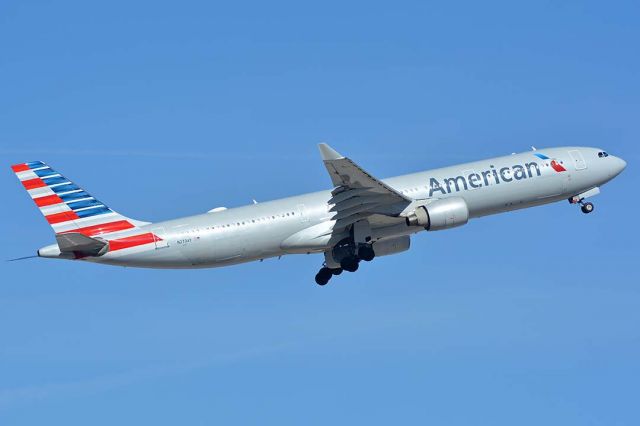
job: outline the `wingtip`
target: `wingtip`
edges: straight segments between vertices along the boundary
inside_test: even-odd
[[[322,158],[324,161],[341,159],[346,157],[343,156],[328,145],[329,144],[323,143],[318,144],[318,145]]]

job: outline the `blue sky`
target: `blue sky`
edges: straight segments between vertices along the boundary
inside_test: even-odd
[[[53,241],[52,232],[12,175],[9,164],[43,159],[124,215],[154,221],[327,188],[330,184],[315,145],[325,140],[381,177],[527,150],[530,146],[585,145],[602,147],[628,161],[627,170],[594,199],[597,212],[587,216],[565,203],[476,220],[461,229],[416,236],[410,252],[372,262],[322,288],[312,282],[321,257],[293,256],[223,269],[188,271],[137,270],[41,259],[0,264],[0,421],[3,425],[217,424],[389,424],[406,423],[522,425],[634,425],[640,422],[637,406],[640,347],[637,228],[640,96],[639,7],[638,2],[362,2],[278,3],[270,2],[43,2],[5,1],[0,4],[0,161],[3,165],[0,259],[24,256]]]

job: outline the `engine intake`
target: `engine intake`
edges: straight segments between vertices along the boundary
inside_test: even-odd
[[[406,222],[408,226],[421,226],[429,231],[433,231],[447,229],[463,225],[467,223],[469,218],[469,211],[466,202],[460,197],[452,197],[450,198],[435,201],[429,204],[418,207],[406,217]]]

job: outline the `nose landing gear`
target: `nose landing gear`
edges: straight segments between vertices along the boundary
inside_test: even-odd
[[[593,203],[584,201],[585,198],[580,196],[574,196],[568,200],[570,204],[580,204],[581,206],[581,210],[584,214],[588,214],[594,211],[594,207]],[[595,194],[599,193],[599,189],[598,191],[593,193]]]
[[[592,203],[588,202],[584,203],[581,203],[581,210],[584,214],[588,214],[594,211],[594,206]]]

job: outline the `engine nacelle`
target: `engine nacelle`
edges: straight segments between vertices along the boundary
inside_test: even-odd
[[[372,247],[376,256],[377,257],[395,254],[406,251],[410,248],[410,236],[401,236],[399,237],[395,237],[383,239],[377,241],[372,244]]]
[[[405,218],[408,226],[421,226],[430,231],[447,229],[463,225],[467,223],[469,218],[469,211],[466,202],[461,197],[453,197],[445,199],[437,200],[427,205],[419,206]]]

